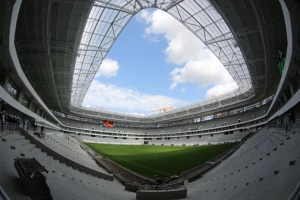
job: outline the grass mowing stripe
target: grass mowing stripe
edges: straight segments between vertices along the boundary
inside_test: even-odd
[[[231,143],[231,144],[212,145],[206,146],[187,146],[183,147],[175,146],[177,147],[169,146],[131,145],[116,145],[93,143],[85,143],[97,152],[117,163],[122,166],[136,173],[152,179],[159,177],[163,178],[168,177],[171,175],[175,175],[199,165],[213,158],[227,150],[236,144]]]
[[[134,163],[125,159],[118,156],[115,156],[120,158],[118,159],[124,160],[124,161],[138,166],[149,170],[161,173],[168,175],[172,175],[172,174],[165,172],[164,172],[157,170],[153,169],[140,165],[136,163]]]

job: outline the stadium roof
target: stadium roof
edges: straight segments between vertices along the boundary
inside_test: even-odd
[[[108,1],[96,0],[93,5],[86,23],[78,51],[73,78],[71,101],[72,106],[81,106],[82,102],[91,83],[99,67],[106,55],[121,32],[134,15],[144,8],[157,8],[167,12],[182,23],[202,41],[208,46],[229,72],[239,87],[240,91],[249,90],[252,86],[250,75],[245,60],[236,40],[223,19],[214,8],[209,1],[204,0],[200,1],[191,0],[163,1],[146,1],[142,0],[138,1],[126,1],[114,0]]]
[[[220,60],[240,87],[237,91],[191,105],[186,107],[155,115],[149,120],[165,118],[189,115],[224,107],[243,102],[250,103],[274,94],[274,82],[280,79],[277,67],[276,58],[278,49],[285,48],[286,39],[280,4],[258,3],[251,1],[236,1],[226,0],[222,1],[192,0],[154,0],[150,1],[140,0],[125,1],[121,0],[104,1],[100,0],[58,0],[48,1],[33,0],[22,2],[17,24],[15,39],[16,48],[21,66],[33,87],[45,103],[50,109],[62,112],[70,112],[82,113],[87,111],[79,107],[102,61],[122,30],[133,16],[139,11],[145,8],[156,8],[166,11],[180,21],[207,45]],[[136,121],[137,116],[133,117],[129,115],[104,111],[90,111],[95,116],[114,119]]]

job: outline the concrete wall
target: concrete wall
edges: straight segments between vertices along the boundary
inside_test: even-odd
[[[141,190],[137,191],[136,195],[136,199],[141,200],[145,200],[162,199],[175,199],[186,198],[187,194],[187,189],[185,188],[179,188],[181,189],[167,190]]]

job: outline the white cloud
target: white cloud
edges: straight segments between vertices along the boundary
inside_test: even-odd
[[[118,69],[119,71],[119,65],[117,61],[107,58],[103,60],[102,64],[101,64],[99,69],[95,76],[96,78],[100,76],[104,76],[108,78],[111,77],[116,76],[117,74]]]
[[[224,67],[220,64],[218,60],[212,60],[214,59],[211,60],[191,60],[186,63],[183,68],[176,68],[172,70],[170,74],[172,78],[173,83],[172,81],[171,89],[176,87],[177,84],[184,83],[194,83],[198,84],[199,87],[205,87],[209,85],[216,84],[221,84],[230,83],[234,81]]]
[[[152,95],[146,94],[130,89],[119,87],[115,85],[102,83],[96,80],[93,80],[85,98],[82,105],[90,105],[93,107],[103,107],[105,111],[106,108],[113,110],[128,111],[137,113],[138,112],[146,112],[151,110],[160,109],[167,106],[180,107],[188,104],[188,103],[177,99],[161,95]]]
[[[213,91],[217,95],[225,93],[233,88],[237,88],[237,86],[230,74],[222,65],[218,59],[214,55],[195,35],[174,18],[167,13],[160,10],[156,10],[151,13],[145,10],[140,12],[138,17],[138,21],[144,21],[147,25],[145,32],[145,36],[149,38],[151,41],[159,35],[162,35],[168,41],[168,47],[163,51],[166,55],[166,60],[178,66],[170,72],[171,80],[170,89],[175,89],[179,84],[192,83],[196,83],[201,89],[213,84],[213,88],[212,88],[206,92]]]
[[[238,88],[237,84],[234,82],[235,83],[230,83],[226,84],[216,85],[208,90],[206,93],[206,97],[209,98],[213,96],[213,95],[217,96],[222,94],[230,92]]]
[[[151,13],[144,9],[145,10],[141,10],[138,14],[135,19],[139,22],[144,22],[144,20],[147,24],[148,22],[147,21],[148,17],[152,14]]]

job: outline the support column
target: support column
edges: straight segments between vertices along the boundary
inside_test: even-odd
[[[286,104],[287,100],[287,98],[284,90],[283,92],[284,104]]]
[[[291,95],[292,97],[295,93],[291,83],[289,83],[289,89],[291,93]]]
[[[282,101],[282,98],[279,98],[279,99],[275,106],[280,107],[282,107],[284,105]]]
[[[297,65],[297,71],[299,77],[300,75],[300,66]],[[300,88],[300,79],[297,79],[298,88]]]
[[[7,71],[5,71],[1,78],[1,82],[0,83],[3,87],[5,89],[7,84],[9,80],[9,72]]]
[[[22,86],[17,92],[16,96],[16,100],[21,104],[22,104],[24,93],[24,89]]]
[[[31,98],[28,103],[28,109],[31,110],[32,110],[33,100],[33,98]]]

